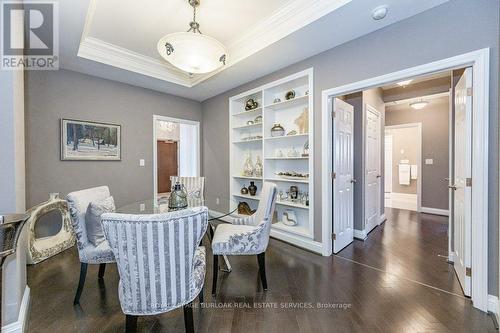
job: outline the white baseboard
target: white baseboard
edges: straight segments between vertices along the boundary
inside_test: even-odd
[[[365,240],[367,238],[367,234],[365,230],[362,230],[354,229],[354,238],[362,240]]]
[[[379,225],[386,221],[386,217],[385,214],[382,214],[379,219]]]
[[[491,312],[496,318],[497,322],[499,322],[499,298],[496,296],[492,295],[488,295],[488,312]]]
[[[418,198],[417,194],[409,194],[392,192],[390,195],[390,199],[385,199],[385,207],[408,210],[417,211],[418,203]]]
[[[24,333],[29,315],[30,295],[30,288],[26,285],[22,300],[19,312],[18,320],[15,322],[9,324],[2,327],[1,332],[4,333]]]
[[[290,244],[310,251],[316,253],[323,255],[323,243],[315,241],[311,239],[307,239],[299,236],[284,232],[280,230],[275,229],[271,229],[270,236],[277,239],[281,240]]]
[[[433,214],[436,215],[449,216],[449,210],[441,209],[426,207],[421,207],[421,213]]]

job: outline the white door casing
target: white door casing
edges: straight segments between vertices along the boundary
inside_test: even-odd
[[[333,111],[335,116],[333,122],[333,169],[335,177],[333,183],[333,231],[335,236],[333,243],[333,252],[337,253],[353,241],[354,231],[354,197],[353,193],[355,180],[354,175],[354,107],[338,98],[334,98],[333,107]]]
[[[384,148],[385,152],[384,157],[385,161],[384,176],[384,185],[385,183],[384,190],[386,194],[392,192],[392,181],[393,173],[392,175],[393,157],[393,138],[392,134],[385,133],[385,143]]]
[[[381,147],[380,143],[381,133],[381,116],[380,112],[370,105],[365,104],[365,163],[365,168],[364,172],[365,178],[364,185],[365,195],[364,203],[365,215],[365,224],[364,228],[366,235],[379,224],[380,216],[380,197],[381,175]]]
[[[453,224],[454,228],[454,268],[465,295],[470,297],[471,293],[471,231],[471,184],[468,184],[468,180],[472,181],[472,135],[471,131],[472,113],[472,96],[469,95],[472,90],[472,68],[467,68],[456,85],[454,98],[455,102],[455,130],[454,145],[455,149],[454,166],[454,180],[451,188],[454,192]]]

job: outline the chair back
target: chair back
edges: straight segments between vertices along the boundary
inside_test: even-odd
[[[119,296],[122,309],[125,314],[141,315],[162,313],[192,301],[196,296],[193,286],[193,276],[195,252],[207,228],[208,222],[208,210],[205,206],[162,214],[138,215],[107,213],[102,215],[101,220],[106,237],[116,259],[120,278],[119,291]]]
[[[90,242],[88,241],[86,228],[85,217],[88,206],[91,202],[102,201],[110,196],[110,192],[108,186],[99,186],[101,187],[96,187],[69,193],[66,198],[71,218],[72,225],[74,230],[77,242],[77,246],[80,253]]]
[[[204,189],[205,177],[185,177],[171,176],[170,179],[173,186],[177,181],[185,187],[188,194],[188,198],[203,198],[204,194]]]
[[[261,194],[261,198],[257,210],[254,215],[254,221],[255,225],[259,227],[259,236],[257,237],[259,240],[259,249],[263,252],[267,247],[269,240],[270,233],[272,221],[275,209],[276,200],[277,196],[277,189],[275,183],[265,182],[262,189]]]

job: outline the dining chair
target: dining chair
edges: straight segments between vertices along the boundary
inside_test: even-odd
[[[137,316],[154,315],[167,312],[183,306],[184,312],[184,320],[186,332],[194,332],[192,307],[191,303],[199,294],[201,303],[202,298],[206,264],[205,253],[205,248],[198,245],[206,231],[208,223],[208,208],[202,206],[193,208],[160,214],[140,215],[109,213],[103,214],[101,220],[105,234],[116,259],[120,280],[118,288],[121,307],[126,317],[126,332],[135,332],[137,325]]]
[[[87,208],[91,202],[98,202],[110,197],[110,192],[107,186],[96,187],[69,193],[66,198],[71,218],[72,225],[75,233],[78,252],[81,265],[79,281],[73,304],[75,305],[79,303],[80,298],[85,282],[87,272],[88,264],[99,264],[98,279],[103,279],[105,273],[106,263],[115,263],[115,258],[106,240],[95,247],[88,239],[85,220]]]
[[[171,176],[170,178],[172,186],[177,182],[181,183],[185,187],[188,194],[188,198],[203,198],[204,192],[205,177],[185,177]]]
[[[218,271],[218,257],[221,255],[257,255],[258,267],[263,290],[267,290],[267,284],[265,268],[265,252],[267,248],[269,240],[271,226],[275,208],[276,198],[276,185],[272,183],[266,182],[261,192],[261,199],[257,211],[251,216],[233,219],[230,223],[223,223],[218,225],[215,230],[212,241],[213,260],[214,264],[213,271],[213,276],[212,295],[216,295]]]

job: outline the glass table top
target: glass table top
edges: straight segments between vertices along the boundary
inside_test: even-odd
[[[205,195],[201,198],[188,198],[188,208],[203,206],[207,206],[209,210],[210,220],[219,219],[237,212],[238,201],[224,196]],[[165,213],[171,211],[168,206],[168,196],[163,196],[161,197],[153,198],[153,197],[117,208],[115,212],[126,214],[156,214]]]

